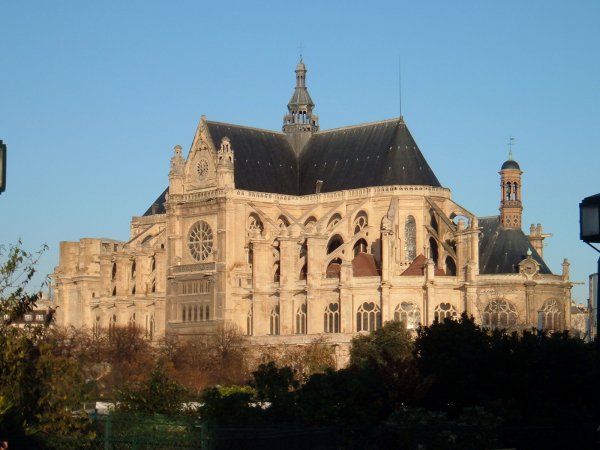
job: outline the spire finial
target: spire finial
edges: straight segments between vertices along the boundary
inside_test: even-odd
[[[304,62],[303,61],[303,49],[304,47],[302,43],[301,42],[297,48],[299,49],[300,57],[300,63]]]
[[[511,137],[509,137],[509,141],[507,145],[509,146],[509,153],[508,160],[513,160],[512,150],[512,146],[514,145],[515,138]]]

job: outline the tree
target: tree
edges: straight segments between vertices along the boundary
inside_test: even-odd
[[[392,364],[396,361],[406,360],[412,356],[413,346],[413,341],[410,333],[401,322],[395,321],[391,321],[386,323],[380,328],[368,334],[359,335],[353,338],[351,343],[350,360],[351,364],[359,367],[372,366],[384,366]]]
[[[157,365],[143,382],[133,382],[129,384],[124,388],[117,391],[117,410],[122,411],[150,414],[176,415],[182,412],[184,403],[189,400],[189,394],[183,386],[169,379],[164,369]]]
[[[87,424],[85,420],[74,416],[72,411],[79,409],[85,396],[86,388],[83,378],[75,362],[67,357],[53,353],[53,341],[48,336],[48,323],[43,326],[18,327],[13,322],[34,308],[37,295],[29,293],[27,289],[36,271],[35,266],[46,246],[33,253],[23,250],[20,241],[16,245],[0,246],[0,381],[0,429],[15,434],[43,432],[58,435],[71,435],[85,432]]]

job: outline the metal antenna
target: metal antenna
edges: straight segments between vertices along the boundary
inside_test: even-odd
[[[401,72],[401,58],[399,54],[398,59],[398,73],[399,93],[399,107],[400,119],[403,119],[402,112],[402,93]]]

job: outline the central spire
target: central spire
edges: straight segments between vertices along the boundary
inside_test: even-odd
[[[287,106],[288,112],[284,117],[283,131],[286,133],[301,133],[318,131],[319,127],[318,122],[318,116],[313,113],[314,104],[308,92],[306,85],[306,76],[307,70],[301,56],[300,60],[296,66],[295,72],[296,74],[296,84],[294,92]]]

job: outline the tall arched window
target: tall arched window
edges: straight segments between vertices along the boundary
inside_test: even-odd
[[[280,263],[278,262],[276,262],[273,267],[273,280],[275,283],[279,283],[280,281]]]
[[[251,336],[253,331],[253,318],[252,309],[251,307],[248,311],[247,316],[247,324],[246,334],[249,336]]]
[[[364,302],[357,310],[357,314],[356,318],[357,326],[357,331],[374,331],[381,327],[381,312],[379,307],[380,306],[373,302]]]
[[[502,299],[492,299],[486,306],[483,313],[482,322],[484,327],[488,327],[493,329],[500,328],[508,328],[516,325],[518,316],[516,308],[512,303]]]
[[[273,335],[279,335],[280,333],[280,311],[279,304],[272,309],[270,316],[270,334]]]
[[[452,304],[448,303],[440,303],[435,307],[434,312],[434,319],[439,322],[443,322],[446,320],[453,320],[458,317],[458,313],[456,309]]]
[[[357,215],[354,221],[353,226],[354,234],[357,234],[368,226],[368,219],[367,215],[364,211],[360,211]]]
[[[109,322],[109,336],[111,336],[114,334],[117,322],[117,318],[116,314],[114,314],[110,317]]]
[[[341,215],[337,213],[335,213],[329,220],[327,227],[327,230],[330,231],[341,221]]]
[[[551,331],[560,331],[564,329],[564,320],[562,304],[559,301],[554,299],[550,299],[545,302],[539,312],[541,316],[543,329]]]
[[[403,323],[407,330],[412,330],[418,328],[421,321],[420,309],[417,304],[410,302],[402,302],[395,308],[394,315],[394,320]]]
[[[353,255],[355,256],[359,254],[357,253],[367,253],[368,247],[367,243],[364,239],[360,238],[355,244],[353,248]]]
[[[95,316],[95,321],[93,325],[93,334],[96,338],[97,337],[99,336],[100,328],[100,323],[101,317],[98,315]]]
[[[259,217],[256,213],[251,213],[248,218],[247,225],[248,234],[251,236],[258,235],[262,234],[264,227],[262,222]]]
[[[277,225],[279,229],[284,229],[288,228],[290,223],[286,216],[282,215],[280,215],[277,220]]]
[[[405,224],[405,253],[407,261],[413,261],[416,257],[416,224],[415,219],[412,215],[408,215],[406,219]]]
[[[304,281],[307,279],[307,264],[305,263],[301,269],[299,276],[299,280]]]
[[[339,307],[339,303],[330,303],[326,308],[324,314],[324,333],[339,333],[340,327]]]
[[[430,246],[430,257],[437,266],[438,256],[438,246],[437,242],[434,238],[430,238],[429,242]]]
[[[445,265],[446,266],[445,270],[445,274],[448,276],[455,276],[456,274],[456,265],[453,258],[451,256],[447,256],[446,258]]]
[[[306,334],[307,330],[307,307],[305,303],[298,308],[296,315],[296,334]]]
[[[134,260],[131,265],[131,278],[134,279],[135,279],[136,273],[136,261]]]

